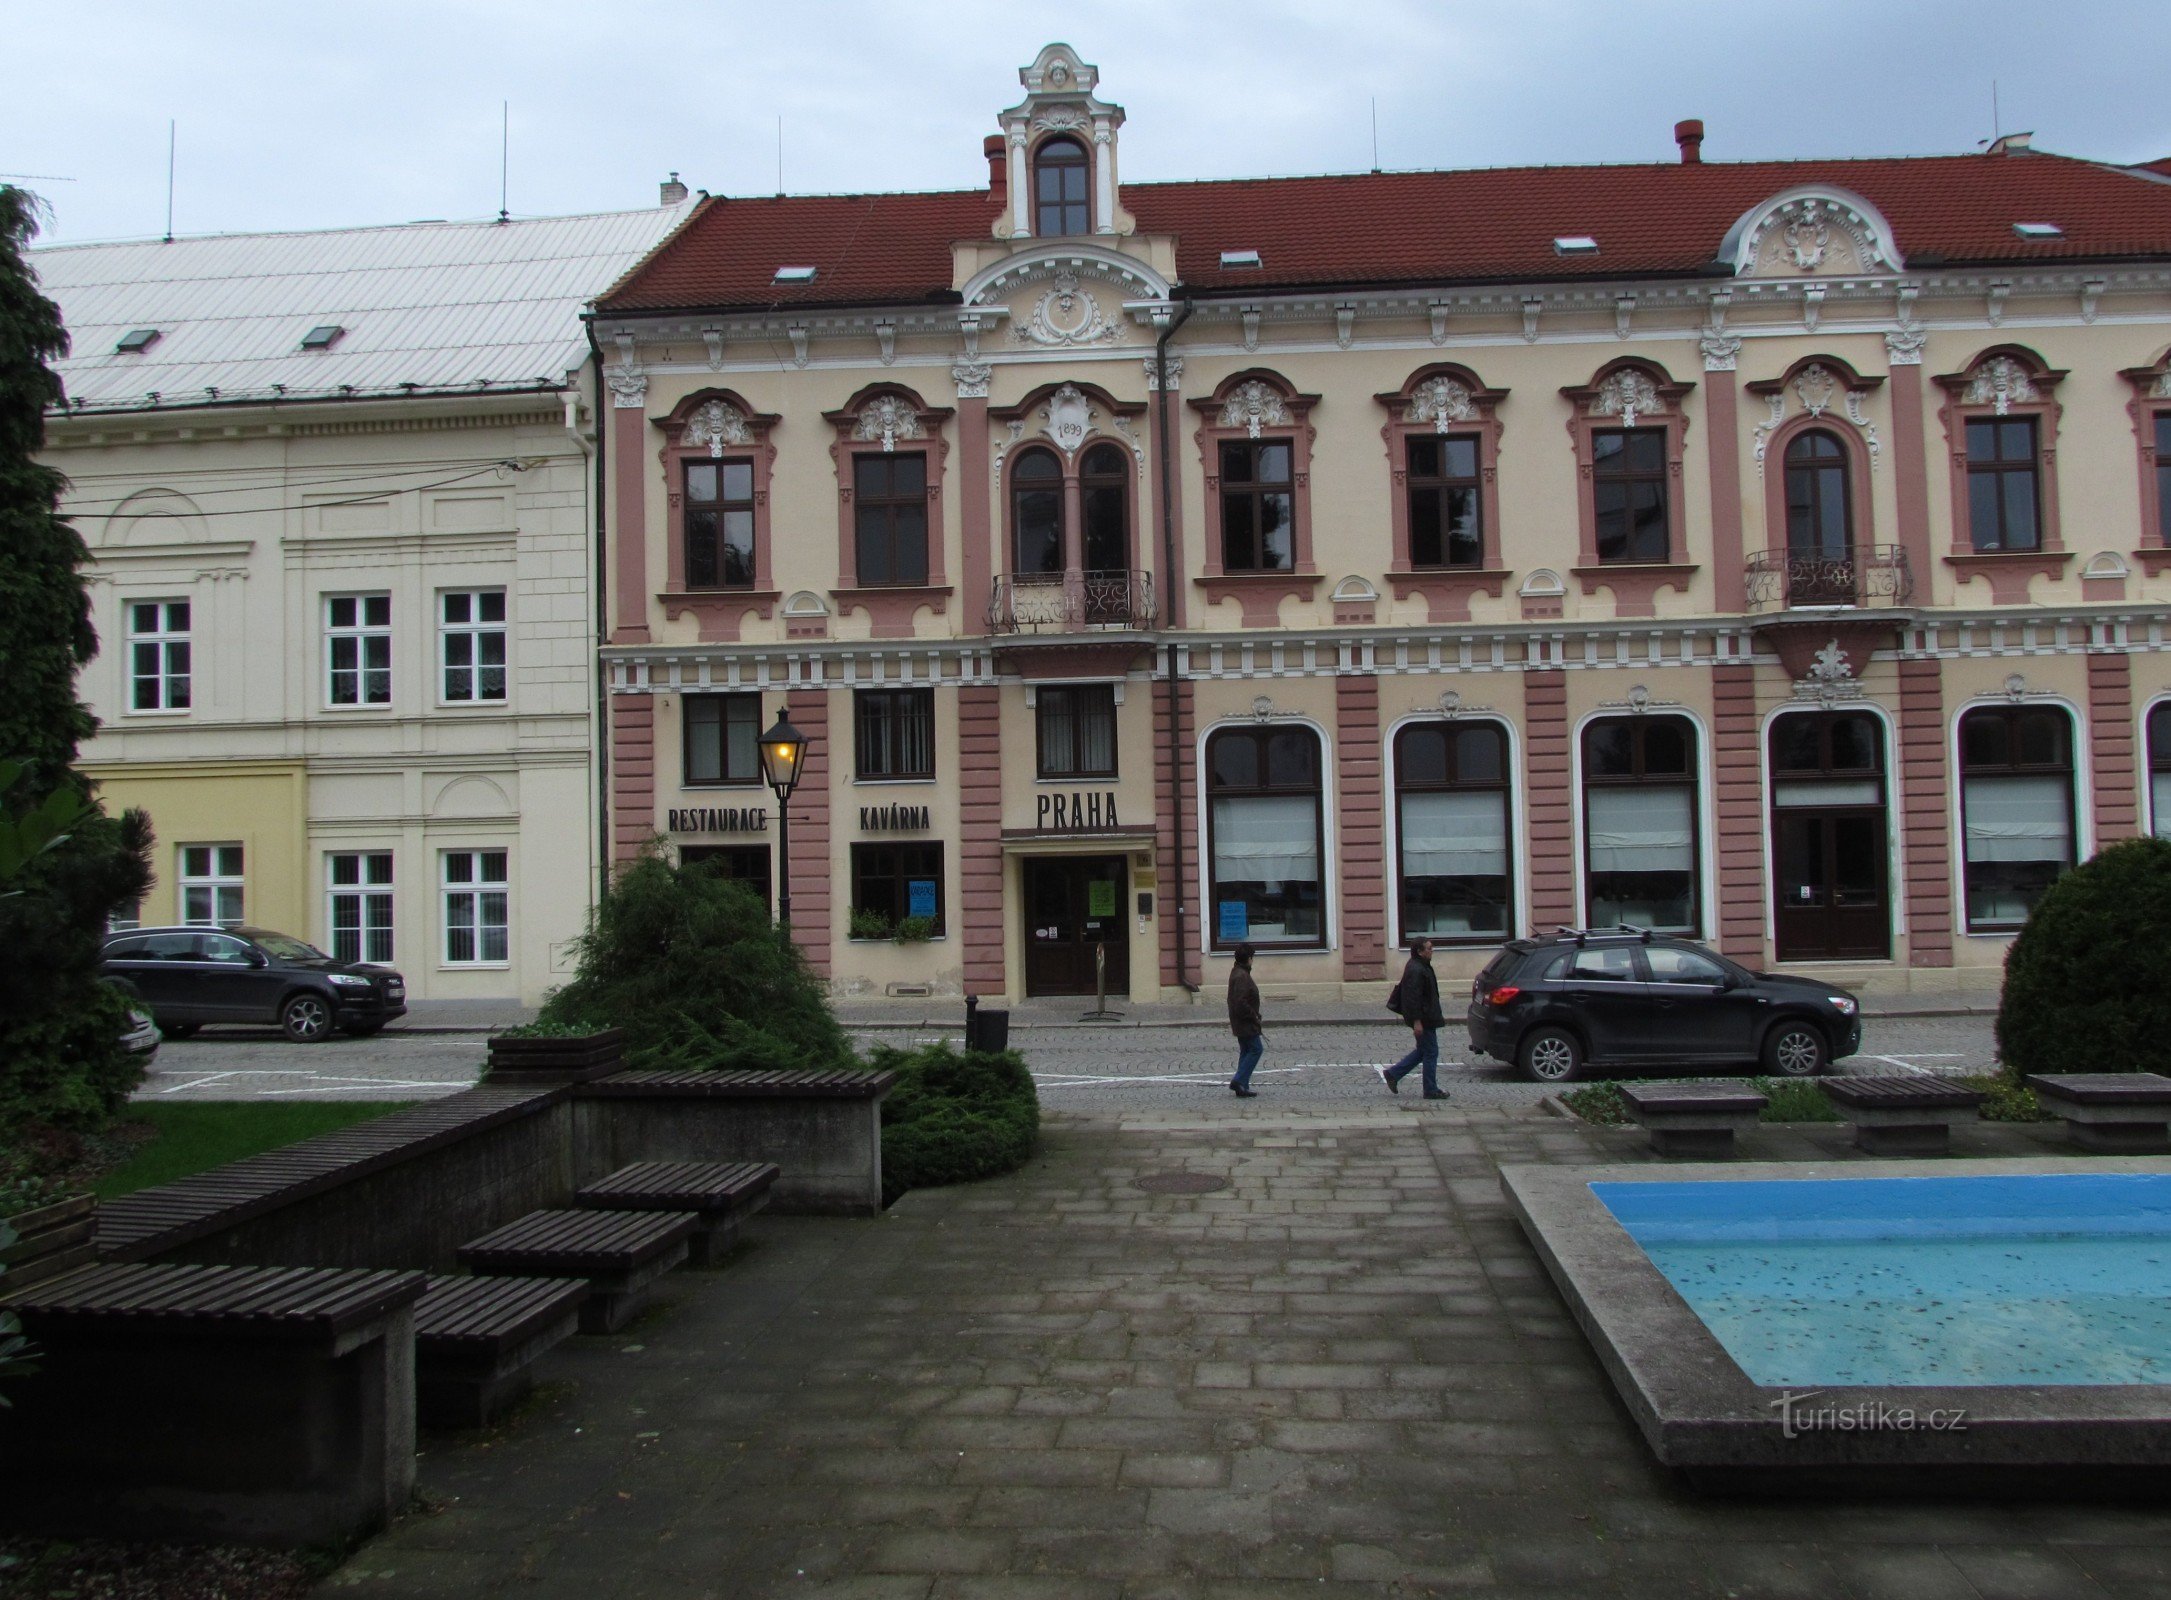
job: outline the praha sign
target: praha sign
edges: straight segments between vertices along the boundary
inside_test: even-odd
[[[765,831],[768,823],[768,812],[765,807],[743,808],[725,808],[703,807],[668,810],[667,815],[668,831],[674,833],[736,833]]]
[[[1076,832],[1111,829],[1119,826],[1115,792],[1108,791],[1084,793],[1042,793],[1037,798],[1037,828],[1042,831],[1061,832]]]

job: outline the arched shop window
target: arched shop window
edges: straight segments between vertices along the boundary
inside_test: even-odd
[[[2171,701],[2155,707],[2149,714],[2147,728],[2152,832],[2158,837],[2171,837]]]
[[[1583,755],[1586,918],[1589,926],[1603,928],[1623,924],[1647,929],[1694,933],[1699,927],[1697,731],[1686,717],[1633,715],[1595,720],[1583,730]]]
[[[2047,706],[1994,706],[1968,711],[1960,722],[1967,921],[1970,932],[2017,931],[2044,890],[2076,861],[2072,719],[2064,709]]]
[[[1496,942],[1512,933],[1509,786],[1506,732],[1499,724],[1488,722],[1411,723],[1397,734],[1395,745],[1400,933],[1404,944],[1422,935],[1443,942]]]
[[[1325,944],[1322,755],[1318,733],[1306,726],[1225,728],[1212,734],[1207,745],[1211,930],[1214,948],[1225,949],[1245,942],[1268,947],[1322,948]]]

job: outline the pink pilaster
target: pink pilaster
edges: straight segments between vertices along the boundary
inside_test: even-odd
[[[1574,799],[1571,784],[1564,670],[1543,668],[1525,676],[1525,726],[1527,773],[1531,916],[1533,932],[1575,923],[1575,866],[1571,822]]]
[[[1764,966],[1764,834],[1754,670],[1747,662],[1722,663],[1713,668],[1714,719],[1713,730],[1717,842],[1717,895],[1719,947],[1723,954],[1754,969]]]
[[[989,424],[987,399],[983,396],[960,398],[958,405],[960,484],[958,492],[962,545],[963,592],[958,631],[967,636],[986,632],[992,596],[994,553],[992,546]]]
[[[1908,912],[1910,964],[1919,967],[1950,967],[1953,963],[1953,920],[1947,748],[1940,662],[1903,659],[1898,662],[1902,788],[1903,850]]]
[[[1383,851],[1382,766],[1378,677],[1368,673],[1337,677],[1337,818],[1341,863],[1341,940],[1344,981],[1363,981],[1384,976],[1387,890]]]
[[[1710,477],[1714,610],[1721,613],[1741,612],[1746,607],[1743,516],[1736,374],[1728,370],[1707,372],[1703,395],[1710,429],[1707,441]]]
[[[958,689],[960,801],[961,820],[960,867],[964,984],[967,995],[1002,996],[1006,985],[1002,839],[1002,765],[999,686],[975,685]]]
[[[2089,745],[2094,804],[2096,850],[2137,835],[2139,819],[2131,666],[2128,654],[2107,652],[2087,655],[2089,707]]]
[[[1156,819],[1162,986],[1173,988],[1187,976],[1194,984],[1199,978],[1199,918],[1206,913],[1199,896],[1188,888],[1198,881],[1198,829],[1194,778],[1196,743],[1192,683],[1182,680],[1172,686],[1163,678],[1157,678],[1152,689],[1155,699]],[[1175,914],[1179,903],[1188,907],[1184,939],[1191,949],[1180,957]],[[1176,763],[1183,775],[1180,787],[1171,779],[1168,754],[1172,720],[1175,729]]]
[[[1898,542],[1904,553],[1913,581],[1913,602],[1924,607],[1933,603],[1935,572],[1931,542],[1922,370],[1919,364],[1895,363],[1889,367]]]
[[[789,802],[791,827],[790,859],[793,939],[813,971],[826,978],[831,971],[832,889],[830,774],[832,760],[828,693],[818,689],[796,689],[787,694],[787,718],[807,736],[808,744],[801,779]]]
[[[614,864],[630,862],[657,832],[655,801],[654,701],[649,695],[615,695],[610,698],[610,730],[611,858]]]
[[[637,406],[613,408],[611,449],[615,479],[612,578],[615,593],[613,642],[646,642],[650,639],[649,620],[650,590],[645,519],[646,491],[651,460],[644,408]]]

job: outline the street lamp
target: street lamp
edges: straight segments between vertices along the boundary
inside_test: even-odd
[[[801,778],[808,737],[790,723],[781,706],[775,724],[762,736],[759,747],[764,779],[777,797],[779,818],[778,921],[789,937],[790,909],[788,800]]]

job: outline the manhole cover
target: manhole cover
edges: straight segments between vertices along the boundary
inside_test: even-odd
[[[1184,1171],[1147,1174],[1136,1180],[1136,1187],[1149,1192],[1165,1194],[1202,1194],[1225,1189],[1228,1185],[1228,1179],[1203,1173]]]

